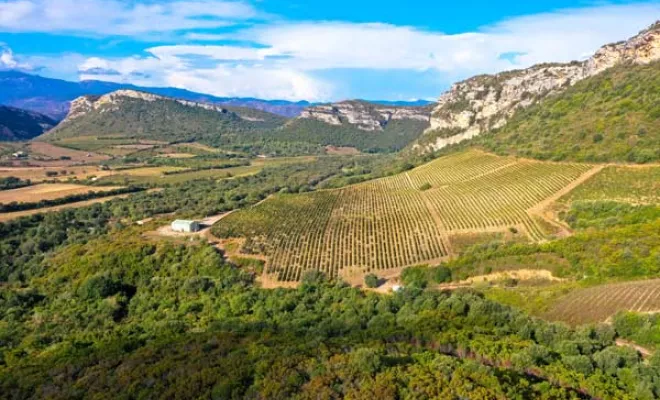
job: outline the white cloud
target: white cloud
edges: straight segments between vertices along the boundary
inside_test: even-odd
[[[185,0],[143,4],[127,1],[113,0],[0,0],[0,31],[17,32],[52,32],[91,35],[133,35],[212,28],[230,25],[234,22],[258,17],[258,13],[251,5],[239,0]]]
[[[151,86],[171,85],[222,96],[249,96],[271,98],[325,100],[348,93],[341,86],[341,72],[333,75],[331,71],[403,71],[427,79],[429,87],[438,91],[454,81],[478,74],[526,67],[541,62],[563,62],[585,58],[603,44],[628,38],[652,23],[660,13],[660,3],[596,6],[514,18],[471,32],[452,35],[410,27],[379,23],[364,24],[326,21],[294,22],[270,22],[238,31],[220,33],[206,28],[263,15],[245,2],[216,0],[180,0],[172,2],[140,4],[111,0],[88,0],[83,3],[76,0],[0,0],[0,29],[40,29],[45,31],[136,35],[160,32],[173,34],[177,41],[188,43],[159,46],[146,49],[146,55],[107,59],[93,56],[76,65],[81,78],[119,81]],[[395,93],[399,96],[428,97],[432,92],[414,93],[402,90],[400,77],[397,88],[388,88],[389,82],[382,82],[382,93]],[[361,93],[350,93],[356,98]]]
[[[405,27],[382,24],[357,24],[333,22],[273,25],[254,28],[238,33],[239,38],[250,40],[269,47],[271,53],[291,56],[280,64],[295,64],[298,68],[309,70],[337,68],[435,70],[440,72],[459,73],[491,72],[514,67],[526,67],[535,63],[552,61],[565,62],[581,58],[586,54],[591,54],[603,44],[628,38],[653,22],[660,13],[660,3],[622,6],[608,6],[568,10],[508,20],[475,32],[451,35]],[[512,59],[500,57],[509,53],[520,54]]]
[[[0,69],[19,69],[30,70],[31,66],[27,63],[19,62],[14,56],[12,50],[8,47],[0,43]]]

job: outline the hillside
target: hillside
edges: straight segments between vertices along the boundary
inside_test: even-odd
[[[285,122],[285,118],[257,110],[235,107],[226,108],[203,103],[197,103],[173,99],[142,92],[122,90],[102,96],[84,96],[73,101],[67,118],[54,129],[41,137],[42,140],[53,141],[66,138],[84,136],[119,136],[172,142],[179,141],[200,141],[211,144],[216,144],[222,141],[224,135],[261,131],[274,128]]]
[[[56,122],[47,116],[34,112],[6,106],[0,106],[0,141],[7,141],[28,140],[40,135],[57,124]]]
[[[473,138],[491,130],[504,126],[517,110],[528,107],[547,97],[561,92],[582,80],[596,75],[619,64],[647,64],[660,58],[660,21],[626,41],[603,46],[590,58],[582,62],[574,62],[567,64],[539,64],[523,70],[509,71],[494,75],[480,75],[458,83],[440,97],[430,119],[430,128],[414,147],[424,151],[438,150],[450,145]]]
[[[518,111],[504,127],[478,139],[477,143],[498,154],[513,154],[541,159],[591,161],[603,162],[610,161],[624,161],[642,163],[660,160],[660,61],[645,65],[621,65],[582,81],[563,92],[526,109]]]
[[[452,247],[466,234],[484,232],[505,234],[514,231],[518,240],[543,242],[555,233],[554,224],[541,217],[536,207],[592,170],[592,165],[519,161],[511,157],[500,157],[475,151],[468,151],[441,158],[405,173],[333,191],[322,191],[306,194],[276,196],[255,207],[232,214],[214,226],[213,233],[222,238],[246,238],[241,251],[246,254],[262,254],[269,257],[267,273],[273,279],[281,281],[299,281],[308,270],[319,269],[327,275],[347,278],[350,274],[383,273],[395,268],[440,260],[453,255]],[[302,215],[310,216],[296,223]],[[363,238],[357,242],[346,238]]]
[[[271,134],[271,137],[281,141],[301,141],[314,144],[353,147],[365,152],[385,152],[398,151],[417,138],[429,125],[430,107],[405,107],[380,105],[363,101],[346,101],[344,102],[310,107],[305,109],[300,116]]]
[[[250,108],[289,117],[297,116],[310,103],[304,102],[293,102],[281,100],[266,100],[251,98],[234,98],[218,97],[176,88],[149,88],[126,84],[90,80],[78,82],[73,82],[57,79],[46,78],[17,71],[0,71],[0,104],[3,104],[35,111],[49,116],[54,119],[59,120],[65,118],[69,110],[69,103],[79,97],[89,95],[101,96],[119,90],[128,90],[145,91],[163,96],[183,99],[196,102],[212,103],[222,105]]]

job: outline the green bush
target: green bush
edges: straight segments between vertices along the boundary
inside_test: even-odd
[[[374,274],[367,274],[364,279],[365,281],[365,285],[369,288],[375,288],[379,286],[379,281],[378,277]]]

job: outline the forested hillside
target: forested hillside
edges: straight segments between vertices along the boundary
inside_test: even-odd
[[[7,141],[28,140],[40,135],[57,124],[56,122],[47,116],[34,112],[11,107],[0,106],[0,141]]]
[[[355,125],[345,124],[338,126],[329,124],[313,119],[296,119],[282,128],[273,132],[272,137],[280,141],[302,141],[310,143],[317,143],[323,145],[354,147],[364,152],[395,152],[403,148],[418,137],[428,126],[428,122],[416,120],[398,120],[390,121],[382,130],[372,131],[367,131],[360,129]]]
[[[128,96],[119,92],[100,98],[82,98],[74,102],[68,118],[40,139],[51,141],[82,136],[115,136],[175,142],[198,141],[211,144],[222,144],[226,135],[240,135],[252,132],[260,132],[274,128],[285,122],[284,118],[261,111],[236,107],[224,108],[198,105],[138,92],[129,92]]]
[[[660,61],[645,65],[621,65],[584,80],[562,93],[549,98],[530,108],[518,111],[504,127],[478,139],[477,143],[500,154],[511,154],[542,159],[589,161],[622,161],[642,163],[660,160]]]

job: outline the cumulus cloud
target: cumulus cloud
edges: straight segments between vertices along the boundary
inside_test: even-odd
[[[398,87],[390,90],[385,78],[379,97],[419,97],[436,96],[452,82],[477,74],[527,67],[540,62],[564,62],[587,57],[603,44],[627,38],[652,23],[660,12],[659,2],[596,6],[513,18],[470,32],[451,34],[383,23],[358,23],[323,21],[295,22],[267,18],[244,0],[179,0],[143,3],[113,0],[0,0],[0,31],[42,31],[62,34],[141,37],[160,33],[172,39],[171,44],[147,48],[138,55],[111,58],[68,56],[69,61],[78,60],[73,69],[81,78],[127,82],[148,86],[170,85],[222,96],[249,96],[271,98],[322,100],[334,99],[338,96],[361,96],[345,88],[347,70],[396,77]],[[429,88],[420,93],[403,90],[405,83],[399,70],[411,76],[409,87],[419,90],[422,78]],[[63,62],[54,59],[43,61],[54,68],[62,68]],[[235,23],[240,24],[231,29],[217,29]]]
[[[0,31],[13,32],[51,32],[90,35],[133,35],[214,28],[231,25],[235,22],[258,17],[259,13],[249,4],[239,0],[181,0],[165,2],[143,3],[115,0],[6,0],[0,2]]]
[[[20,62],[15,58],[12,50],[8,47],[0,43],[0,69],[19,69],[30,70],[31,66],[27,63]]]
[[[325,100],[333,97],[337,83],[328,79],[333,70],[401,70],[428,76],[430,71],[446,84],[478,73],[491,73],[509,69],[527,67],[540,62],[565,62],[590,56],[600,45],[629,37],[648,25],[660,14],[660,5],[646,3],[637,5],[607,6],[568,10],[511,19],[471,32],[451,35],[409,27],[378,23],[361,24],[344,22],[270,23],[215,37],[211,34],[187,33],[188,38],[200,41],[222,39],[251,45],[223,45],[193,44],[160,46],[147,49],[148,57],[132,57],[110,60],[91,58],[80,69],[84,78],[89,67],[118,71],[120,75],[104,76],[110,80],[135,80],[136,74],[142,73],[150,78],[141,78],[141,83],[164,84],[226,96],[234,95],[292,99]]]

